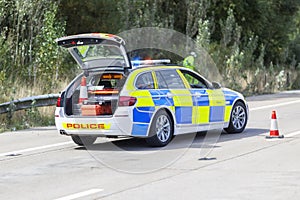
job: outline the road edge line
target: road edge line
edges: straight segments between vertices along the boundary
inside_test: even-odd
[[[249,111],[263,110],[264,109],[278,107],[292,104],[299,103],[300,103],[300,100],[294,100],[296,101],[287,102],[276,104],[264,106],[253,108],[249,108]]]
[[[69,144],[73,144],[73,142],[71,141],[67,142],[65,142],[53,144],[40,146],[36,147],[29,148],[20,150],[12,151],[8,152],[0,153],[0,157],[11,155],[25,153],[25,152],[29,152],[38,150],[50,148],[54,147],[61,146]]]
[[[70,195],[56,199],[54,200],[71,200],[86,196],[93,194],[98,193],[102,191],[103,191],[103,189],[95,188],[96,189],[92,189],[85,191],[81,192]]]

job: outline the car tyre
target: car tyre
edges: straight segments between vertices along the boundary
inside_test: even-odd
[[[239,133],[243,132],[247,124],[247,121],[248,119],[246,107],[242,102],[239,101],[235,103],[232,109],[230,120],[228,128],[223,129],[228,133]]]
[[[91,145],[94,143],[97,138],[98,137],[88,136],[84,136],[72,135],[71,137],[74,142],[75,143],[80,146],[84,146]]]
[[[150,137],[145,139],[147,143],[151,146],[156,147],[161,147],[165,146],[172,140],[174,131],[173,124],[173,123],[168,113],[165,110],[161,110],[157,112],[152,121],[150,129]]]

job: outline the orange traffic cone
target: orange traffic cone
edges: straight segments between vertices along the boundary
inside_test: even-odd
[[[279,135],[278,124],[276,115],[276,111],[272,111],[271,122],[270,135],[265,137],[268,138],[284,138],[284,135]]]
[[[81,104],[84,102],[82,101],[88,100],[87,88],[86,83],[86,78],[84,75],[81,80],[81,85],[80,89],[79,102],[77,103]]]

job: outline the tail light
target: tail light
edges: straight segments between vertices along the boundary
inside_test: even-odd
[[[128,96],[120,96],[119,99],[118,106],[133,106],[136,102],[137,101],[136,97]]]
[[[56,107],[62,107],[62,101],[61,97],[58,97],[56,105]]]
[[[57,100],[56,107],[63,107],[64,98],[65,92],[62,92],[58,98]]]

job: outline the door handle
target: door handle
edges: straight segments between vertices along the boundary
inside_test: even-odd
[[[195,92],[195,96],[198,97],[202,96],[201,95],[201,93],[197,92]]]
[[[168,92],[167,95],[168,98],[172,98],[174,95],[172,93]]]

